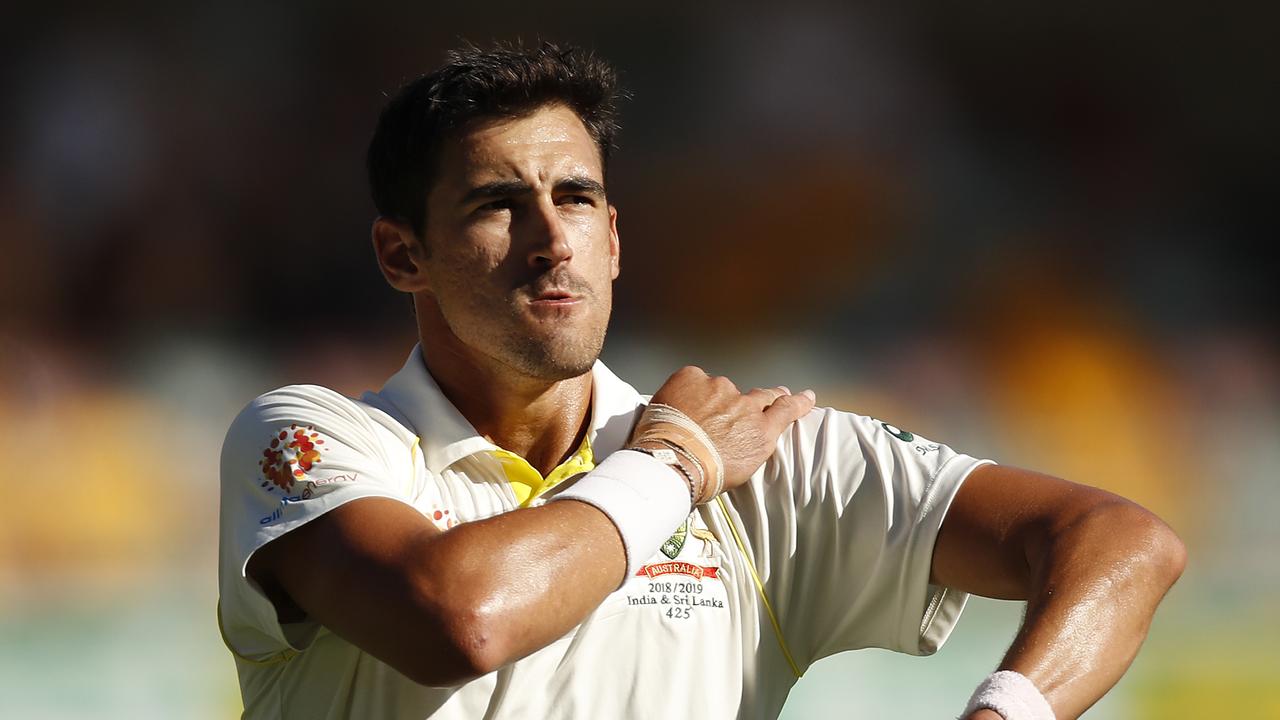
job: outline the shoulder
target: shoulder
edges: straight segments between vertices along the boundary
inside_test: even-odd
[[[862,457],[875,452],[876,448],[891,441],[899,431],[893,426],[869,416],[828,407],[816,407],[795,423],[789,432],[784,432],[779,440],[779,452],[813,459]]]
[[[248,403],[237,418],[269,415],[292,411],[301,413],[349,415],[359,413],[364,404],[327,387],[310,384],[293,384],[274,389],[257,396]]]
[[[816,453],[831,453],[871,455],[887,452],[892,453],[904,452],[920,455],[926,455],[945,447],[891,422],[867,415],[825,407],[817,407],[796,422],[790,433],[784,433],[780,441],[780,449],[788,448]]]
[[[225,438],[223,448],[224,460],[230,452],[238,454],[248,449],[261,454],[261,445],[276,440],[285,441],[302,431],[303,438],[315,435],[317,439],[369,454],[381,454],[387,446],[410,446],[417,437],[384,411],[366,402],[348,397],[327,387],[308,384],[295,384],[278,388],[259,395],[248,403],[232,421]]]
[[[815,408],[781,437],[776,451],[766,466],[765,480],[788,480],[796,491],[804,496],[818,488],[819,495],[847,501],[857,492],[872,493],[890,498],[904,495],[922,497],[937,480],[944,480],[946,484],[958,483],[975,465],[985,462],[882,419],[829,408]]]
[[[331,389],[319,385],[297,384],[273,389],[254,398],[245,405],[232,422],[227,435],[228,441],[246,433],[257,433],[264,426],[274,426],[280,423],[311,425],[317,423],[331,430],[341,429],[344,425],[357,424],[367,415],[357,402]]]

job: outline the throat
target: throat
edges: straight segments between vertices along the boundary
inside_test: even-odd
[[[499,447],[522,458],[543,477],[547,477],[552,471],[577,454],[587,436],[590,418],[590,403],[578,413],[562,413],[557,417],[549,418],[542,424],[514,422],[510,424],[508,433],[486,433],[484,437]],[[580,419],[572,425],[567,422],[575,415]]]
[[[482,361],[467,354],[438,351],[424,354],[428,370],[445,396],[481,435],[496,445],[522,458],[544,475],[575,453],[589,430],[593,397],[593,375],[590,369],[577,376],[555,381],[546,381],[522,376],[510,368]]]

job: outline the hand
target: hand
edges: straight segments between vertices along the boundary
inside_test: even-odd
[[[813,409],[816,397],[810,389],[794,395],[785,387],[755,389],[743,395],[727,377],[710,377],[699,368],[690,366],[681,369],[671,376],[652,398],[652,402],[668,405],[681,411],[700,426],[711,440],[724,463],[724,491],[744,484],[772,453],[782,432],[798,419]],[[633,436],[638,436],[645,428],[638,425]]]
[[[963,720],[1004,720],[1004,718],[998,713],[990,709],[978,709],[963,718]]]

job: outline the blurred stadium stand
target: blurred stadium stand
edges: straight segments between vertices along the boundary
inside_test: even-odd
[[[234,671],[214,624],[218,449],[230,418],[254,395],[285,382],[318,382],[354,395],[394,372],[415,339],[405,302],[382,283],[366,239],[373,212],[363,181],[362,152],[386,91],[435,64],[456,41],[546,37],[591,46],[616,63],[632,92],[610,181],[625,250],[606,361],[650,392],[676,367],[693,361],[749,385],[815,386],[821,402],[876,416],[964,450],[1105,487],[1157,509],[1187,540],[1192,564],[1158,616],[1146,650],[1090,718],[1280,717],[1280,563],[1276,563],[1280,409],[1276,266],[1262,246],[1277,239],[1278,97],[1273,48],[1277,10],[1260,6],[1032,5],[1000,2],[868,7],[688,4],[681,13],[580,3],[328,7],[135,3],[109,11],[52,2],[11,10],[0,32],[0,448],[11,467],[0,506],[0,718],[225,718],[240,711]],[[1019,621],[1016,605],[976,601],[948,646],[932,661],[868,652],[820,662],[794,692],[784,717],[950,717],[998,658]]]

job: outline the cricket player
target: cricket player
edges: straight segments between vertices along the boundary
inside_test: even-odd
[[[294,384],[251,401],[229,429],[222,455],[219,624],[238,669],[247,718],[459,719],[464,718],[775,718],[799,675],[816,659],[869,646],[929,655],[945,641],[970,594],[1027,601],[1026,618],[1011,647],[969,701],[954,699],[967,720],[1075,718],[1112,687],[1138,652],[1157,604],[1183,570],[1184,546],[1163,522],[1136,504],[1097,489],[966,455],[881,420],[816,405],[814,394],[781,386],[747,390],[690,366],[678,371],[648,398],[599,362],[622,256],[619,213],[607,194],[606,169],[617,126],[615,72],[590,53],[546,45],[458,49],[443,67],[408,84],[385,106],[369,149],[368,167],[378,217],[372,227],[373,249],[389,285],[412,297],[420,342],[381,389],[352,399],[323,387]],[[647,280],[654,293],[685,293],[659,276]],[[782,276],[774,292],[801,279]]]

